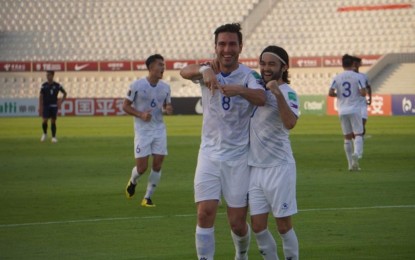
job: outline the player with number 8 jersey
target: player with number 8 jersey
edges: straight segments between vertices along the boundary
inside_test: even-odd
[[[223,161],[238,158],[247,153],[249,141],[249,121],[254,107],[255,106],[240,95],[228,97],[216,90],[212,96],[209,89],[201,82],[203,113],[203,119],[202,142],[200,148],[200,152],[204,155],[213,159]],[[257,72],[240,63],[238,68],[229,74],[221,73],[216,74],[217,81],[222,85],[239,85],[247,88],[264,90],[261,77]]]
[[[215,29],[215,48],[216,58],[208,65],[191,64],[182,69],[180,73],[183,78],[191,80],[200,80],[202,92],[203,120],[202,135],[194,181],[195,201],[197,205],[196,248],[198,259],[214,260],[215,247],[214,226],[219,201],[223,195],[226,204],[232,239],[235,247],[235,259],[243,260],[248,259],[248,252],[250,241],[250,228],[246,221],[248,205],[249,168],[247,163],[249,140],[249,131],[250,117],[255,106],[264,106],[266,97],[262,79],[258,73],[238,61],[242,48],[242,36],[240,24],[225,24]]]

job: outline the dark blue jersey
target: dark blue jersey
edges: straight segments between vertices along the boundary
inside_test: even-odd
[[[40,94],[43,95],[43,106],[57,106],[57,104],[58,96],[59,92],[66,93],[64,89],[59,83],[55,82],[51,83],[50,85],[48,82],[44,82],[41,87]]]

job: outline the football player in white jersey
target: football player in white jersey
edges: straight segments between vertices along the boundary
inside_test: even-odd
[[[342,64],[344,71],[334,77],[333,81],[329,90],[329,97],[337,97],[337,108],[341,123],[341,126],[344,137],[344,148],[348,164],[348,169],[352,171],[360,170],[358,160],[362,157],[363,151],[363,126],[361,114],[361,97],[366,96],[366,89],[363,82],[361,82],[358,74],[353,71],[353,57],[347,54],[342,57]],[[351,139],[354,137],[354,145]]]
[[[359,69],[362,63],[362,59],[358,57],[354,56],[353,58],[354,62],[353,66],[353,70],[360,75],[361,79],[361,81],[366,88],[368,97],[366,100],[366,97],[362,97],[361,110],[363,126],[363,136],[364,136],[366,132],[366,128],[365,127],[367,122],[368,116],[367,106],[371,104],[372,96],[371,86],[370,86],[367,74],[359,72]]]
[[[258,247],[263,259],[270,260],[278,259],[276,242],[267,226],[270,211],[275,219],[278,231],[282,239],[284,259],[298,260],[299,256],[299,250],[297,237],[294,231],[291,216],[297,213],[296,192],[296,164],[292,152],[288,131],[296,125],[299,114],[299,101],[296,93],[289,85],[288,75],[289,57],[286,51],[278,46],[267,46],[261,54],[259,60],[261,75],[266,85],[266,92],[267,98],[265,106],[257,108],[251,119],[250,130],[250,146],[248,164],[251,168],[251,177],[249,189],[249,202],[252,228],[255,235]]]
[[[210,260],[214,258],[215,249],[214,226],[218,204],[222,194],[227,205],[228,222],[231,228],[231,234],[235,247],[235,259],[248,259],[248,252],[250,241],[250,228],[246,221],[248,206],[249,169],[247,163],[249,140],[249,127],[250,117],[256,104],[260,106],[265,104],[265,93],[261,77],[257,72],[238,62],[239,56],[242,50],[242,36],[240,24],[225,24],[215,29],[215,46],[216,60],[210,66],[194,64],[181,69],[182,78],[193,80],[201,80],[203,115],[202,138],[198,158],[194,181],[195,200],[197,207],[196,248],[198,259]]]
[[[141,176],[147,171],[149,156],[152,155],[152,166],[148,181],[146,193],[140,204],[144,207],[154,207],[151,197],[157,186],[160,180],[162,163],[164,158],[167,153],[167,143],[166,128],[163,119],[163,108],[167,114],[172,114],[173,110],[171,103],[171,93],[170,86],[162,80],[165,65],[163,56],[156,54],[149,56],[146,61],[146,65],[149,72],[147,77],[133,81],[129,88],[127,96],[124,100],[123,108],[126,113],[134,116],[134,128],[135,132],[134,145],[134,150],[136,161],[136,165],[133,169],[125,191],[127,198],[133,197],[137,183]]]

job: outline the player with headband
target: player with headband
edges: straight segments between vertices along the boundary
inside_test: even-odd
[[[296,92],[290,87],[288,78],[289,58],[287,53],[283,48],[276,46],[267,46],[261,54],[259,61],[261,75],[266,85],[266,102],[265,106],[257,108],[251,119],[250,130],[250,150],[248,160],[251,170],[249,190],[249,202],[252,226],[259,250],[264,259],[271,260],[278,259],[276,242],[267,226],[269,213],[272,212],[275,219],[278,231],[282,239],[283,249],[285,259],[295,260],[299,258],[299,250],[297,237],[294,231],[291,216],[297,212],[296,193],[296,164],[292,152],[289,136],[289,130],[295,126],[299,115],[299,102]]]

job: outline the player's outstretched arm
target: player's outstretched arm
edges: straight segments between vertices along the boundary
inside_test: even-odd
[[[252,104],[258,106],[264,106],[265,104],[266,99],[265,92],[263,89],[252,89],[239,85],[223,85],[222,84],[221,89],[222,94],[228,97],[239,95],[244,98]]]
[[[190,80],[199,80],[203,78],[202,72],[201,74],[200,71],[199,71],[201,67],[199,64],[190,64],[181,69],[180,74],[182,78]]]

